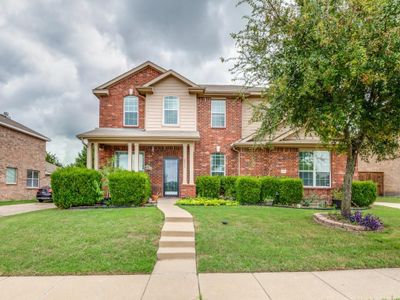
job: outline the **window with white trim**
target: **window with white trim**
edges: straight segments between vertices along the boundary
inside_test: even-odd
[[[212,153],[211,156],[211,175],[214,176],[224,176],[225,174],[225,155],[222,153]]]
[[[16,184],[17,182],[17,170],[16,168],[8,167],[6,169],[6,184]]]
[[[179,123],[179,98],[175,96],[166,96],[165,98],[164,96],[163,111],[163,125],[178,125]]]
[[[135,96],[128,96],[124,98],[124,126],[138,126],[138,98]]]
[[[226,101],[224,100],[211,100],[211,127],[214,128],[225,128],[226,126]]]
[[[30,188],[35,188],[39,187],[39,171],[35,170],[27,170],[27,187]]]
[[[299,176],[303,181],[304,186],[309,187],[330,187],[331,183],[331,175],[330,152],[328,151],[300,151],[299,154]]]
[[[128,152],[126,151],[115,151],[115,159],[114,166],[121,169],[128,170]],[[144,155],[145,155],[143,151],[140,151],[139,154],[139,171],[144,171]],[[134,167],[135,161],[135,156],[136,155],[132,154],[132,163]],[[133,166],[132,169],[133,171]]]

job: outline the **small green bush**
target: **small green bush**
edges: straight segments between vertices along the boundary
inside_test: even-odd
[[[279,195],[278,199],[275,199],[275,203],[286,205],[290,205],[297,204],[301,202],[303,198],[303,183],[301,179],[297,178],[293,178],[281,177],[283,178],[278,178],[279,180]]]
[[[220,178],[221,182],[221,194],[226,198],[231,199],[235,199],[235,183],[238,177],[236,176],[224,176]]]
[[[181,199],[176,202],[177,205],[198,206],[237,206],[239,203],[236,201],[220,199],[199,198],[191,198],[187,199]]]
[[[238,177],[235,184],[236,194],[236,200],[241,204],[256,204],[260,202],[261,202],[261,185],[260,180],[256,177],[250,177],[244,176],[242,177]]]
[[[220,196],[221,184],[221,177],[217,176],[198,176],[196,179],[196,192],[199,197],[213,198],[217,198]]]
[[[138,206],[142,205],[147,202],[151,194],[151,187],[150,180],[148,174],[141,172],[134,172],[123,170],[119,170],[109,175],[109,185],[111,200],[111,204],[117,206],[132,206],[130,205]]]
[[[377,197],[377,188],[376,184],[372,181],[353,181],[352,186],[352,202],[359,207],[367,207],[373,204]]]
[[[102,199],[101,182],[101,175],[98,171],[90,169],[73,167],[67,168],[60,168],[53,172],[51,176],[52,196],[54,204],[60,208],[68,208],[76,206],[90,206],[94,205]]]
[[[261,198],[262,200],[275,199],[277,191],[278,192],[279,192],[280,182],[278,177],[266,176],[260,178],[261,186]]]

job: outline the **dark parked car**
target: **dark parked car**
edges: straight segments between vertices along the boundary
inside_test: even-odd
[[[52,201],[52,190],[50,186],[44,186],[40,188],[39,188],[36,194],[36,199],[40,202],[44,202],[42,201],[46,200]]]

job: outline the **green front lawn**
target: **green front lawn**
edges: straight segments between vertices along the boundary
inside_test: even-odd
[[[396,203],[400,203],[400,197],[394,197],[386,196],[384,197],[378,197],[376,201],[377,202],[381,202]]]
[[[373,232],[353,233],[321,226],[313,221],[312,214],[317,211],[266,207],[192,207],[186,206],[182,208],[188,210],[195,218],[196,234],[196,247],[199,272],[250,272],[273,271],[306,271],[363,268],[400,267],[400,210],[383,207],[372,208],[369,212],[379,215],[385,224],[386,229],[380,233]],[[222,225],[223,220],[228,221],[228,225]]]
[[[150,273],[156,261],[156,254],[163,218],[162,213],[155,207],[147,208],[111,209],[65,210],[48,210],[0,218],[0,275],[25,275],[110,274]]]
[[[9,200],[5,201],[0,201],[0,206],[10,205],[21,204],[34,203],[39,201],[36,200]]]

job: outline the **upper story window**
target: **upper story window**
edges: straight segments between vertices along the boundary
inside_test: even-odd
[[[179,123],[179,98],[175,96],[166,96],[165,98],[164,96],[163,111],[163,125],[178,125]]]
[[[214,128],[225,128],[226,126],[226,101],[224,100],[211,100],[211,127]]]
[[[27,187],[30,188],[35,188],[39,187],[39,171],[33,170],[27,170]]]
[[[128,152],[126,151],[116,151],[115,154],[115,160],[114,164],[116,168],[125,169],[123,170],[128,170]],[[145,156],[143,151],[140,151],[139,154],[139,171],[144,171],[144,158]],[[132,159],[131,159],[133,166],[135,162],[135,157],[133,153],[132,155]]]
[[[138,98],[135,96],[128,96],[124,98],[124,126],[138,126]]]
[[[304,186],[309,187],[330,187],[331,176],[330,151],[300,151],[299,154],[299,176],[303,181]]]
[[[222,153],[212,153],[211,156],[211,175],[214,176],[224,176],[225,174],[225,155]]]
[[[17,170],[16,168],[8,167],[6,169],[6,184],[16,184],[17,182]]]

